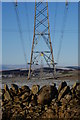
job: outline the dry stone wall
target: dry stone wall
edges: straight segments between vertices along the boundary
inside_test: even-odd
[[[32,119],[30,120],[37,118],[35,119],[40,119],[44,118],[49,119],[49,118],[56,119],[64,118],[65,119],[76,119],[76,120],[80,119],[80,83],[75,83],[72,87],[72,88],[69,87],[66,82],[62,82],[59,86],[57,90],[56,85],[57,84],[50,85],[46,85],[44,86],[40,89],[39,85],[33,85],[31,90],[27,85],[21,87],[21,89],[18,85],[12,84],[10,90],[7,85],[4,85],[4,89],[0,90],[0,97],[2,100],[2,102],[0,98],[0,103],[0,104],[2,112],[2,120],[25,120],[29,118]]]

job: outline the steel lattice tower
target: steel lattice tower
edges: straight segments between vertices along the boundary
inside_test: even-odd
[[[28,79],[29,79],[31,75],[32,65],[39,65],[40,63],[40,57],[42,57],[45,61],[46,62],[48,67],[52,67],[54,71],[54,62],[53,51],[51,42],[50,31],[49,19],[48,8],[48,2],[35,2],[35,10],[34,25],[34,31],[33,40],[31,53],[30,66],[28,75]]]

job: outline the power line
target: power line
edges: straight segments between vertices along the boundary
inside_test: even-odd
[[[57,19],[56,21],[57,15],[57,13],[58,5],[56,1],[55,11],[54,20],[54,34],[53,39],[55,40],[56,28],[56,27]]]
[[[27,60],[25,51],[24,42],[22,31],[21,23],[20,20],[19,15],[19,11],[15,4],[14,5],[15,10],[17,21],[18,26],[19,28],[20,38],[23,51],[26,64],[27,65]],[[28,66],[26,66],[26,67],[27,67]]]
[[[28,35],[29,45],[31,49],[31,41],[30,28],[29,17],[27,4],[23,4],[26,6],[24,6],[25,8],[26,13],[25,11],[26,17],[26,19],[28,31]]]
[[[66,24],[67,18],[68,8],[64,8],[64,13],[63,20],[62,24],[63,22],[62,26],[61,35],[59,41],[59,48],[57,56],[57,63],[59,63],[59,60],[61,51],[62,45],[64,34]]]

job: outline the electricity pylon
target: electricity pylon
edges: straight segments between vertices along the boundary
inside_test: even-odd
[[[53,69],[53,75],[54,73],[54,61],[53,52],[51,40],[50,33],[49,17],[48,10],[48,2],[35,2],[35,10],[34,25],[34,31],[33,40],[31,53],[30,66],[28,75],[28,79],[30,79],[31,75],[32,67],[32,65],[37,66],[35,65],[40,65],[40,57],[43,57],[45,63],[47,63],[47,65],[50,69],[51,66]]]

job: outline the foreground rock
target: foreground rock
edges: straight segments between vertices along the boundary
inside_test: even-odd
[[[65,96],[66,94],[70,94],[71,93],[70,88],[69,86],[65,86],[60,92],[58,96],[58,100],[59,100]]]
[[[58,94],[65,86],[66,88],[67,84],[64,80],[59,86],[58,89]]]
[[[46,85],[44,86],[40,89],[38,85],[33,85],[31,90],[27,85],[21,87],[20,89],[16,84],[12,84],[10,90],[7,85],[5,85],[3,90],[0,91],[0,95],[2,95],[2,101],[0,101],[0,104],[2,108],[2,120],[23,120],[36,118],[37,119],[43,119],[41,118],[50,119],[48,118],[57,119],[61,118],[68,119],[73,119],[75,118],[76,120],[80,118],[80,83],[75,83],[71,89],[70,88],[67,84],[66,82],[62,82],[59,86],[59,88],[57,89],[55,84],[51,85]]]
[[[34,95],[38,93],[39,91],[40,86],[38,85],[33,85],[32,88],[32,92]]]
[[[37,97],[37,102],[40,104],[46,104],[50,103],[51,100],[57,96],[57,88],[54,86],[43,86],[40,90]]]

